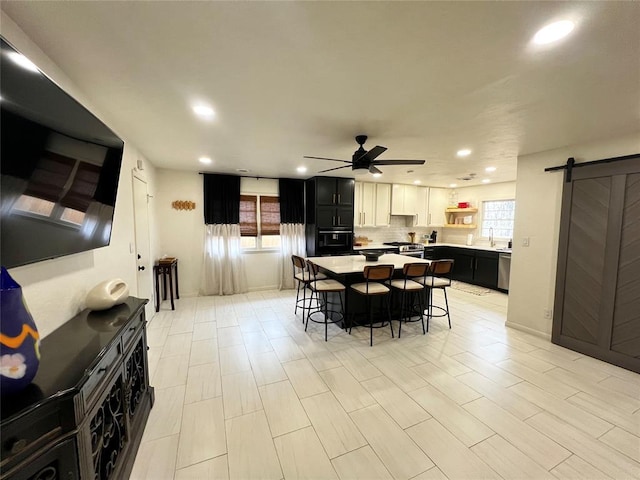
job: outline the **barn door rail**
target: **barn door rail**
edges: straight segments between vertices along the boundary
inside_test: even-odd
[[[572,177],[572,170],[575,168],[589,166],[597,164],[601,164],[627,160],[631,159],[640,158],[640,153],[592,161],[576,163],[575,158],[573,157],[568,158],[567,163],[563,165],[545,168],[545,172],[565,170],[565,182],[570,184]]]

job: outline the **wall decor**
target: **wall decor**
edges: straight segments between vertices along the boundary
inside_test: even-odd
[[[177,200],[172,202],[172,208],[178,210],[194,210],[196,206],[195,202],[189,201]]]
[[[105,310],[122,303],[125,302],[129,295],[129,290],[128,285],[122,280],[117,278],[115,279],[107,280],[100,283],[89,291],[86,298],[86,305],[89,310]]]

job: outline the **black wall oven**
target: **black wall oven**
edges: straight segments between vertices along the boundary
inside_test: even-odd
[[[344,255],[351,254],[353,245],[353,231],[349,229],[317,229],[317,250],[314,254],[318,256],[335,255]]]

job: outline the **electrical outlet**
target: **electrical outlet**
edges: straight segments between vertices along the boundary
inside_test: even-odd
[[[544,318],[547,319],[551,319],[552,317],[552,310],[550,309],[545,309],[544,312]]]
[[[525,247],[529,247],[530,241],[529,237],[524,237],[522,240],[522,246]]]

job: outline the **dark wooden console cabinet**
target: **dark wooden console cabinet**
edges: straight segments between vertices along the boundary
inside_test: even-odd
[[[16,395],[2,398],[0,479],[25,480],[121,479],[129,477],[146,422],[154,400],[153,388],[149,384],[146,335],[145,305],[148,301],[129,296],[126,302],[105,311],[83,311],[42,340],[40,367],[32,383],[23,391]]]

